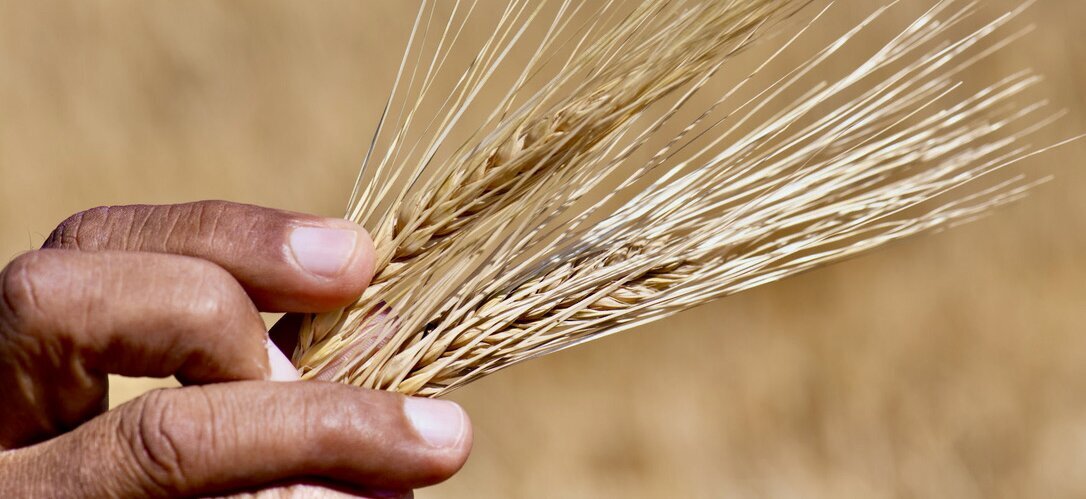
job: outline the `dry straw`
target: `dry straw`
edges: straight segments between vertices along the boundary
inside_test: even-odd
[[[372,228],[379,254],[375,284],[356,304],[342,311],[305,318],[294,359],[304,376],[433,397],[510,365],[649,322],[697,305],[844,258],[897,239],[972,218],[1023,195],[1031,184],[1018,177],[959,194],[963,185],[1040,151],[1022,139],[1056,117],[1040,103],[1020,105],[1015,98],[1039,79],[1025,70],[970,93],[959,87],[959,74],[1022,34],[1005,30],[1021,8],[955,38],[949,35],[967,25],[977,6],[942,0],[846,74],[824,81],[826,63],[879,22],[884,7],[801,65],[753,87],[783,51],[795,49],[830,9],[787,0],[507,1],[493,22],[491,35],[467,50],[473,19],[495,14],[487,2],[422,2],[389,102],[353,193],[348,218]],[[741,75],[717,92],[728,65],[755,43],[773,48],[750,75]]]

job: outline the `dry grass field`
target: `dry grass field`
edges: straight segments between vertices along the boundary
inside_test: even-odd
[[[649,327],[516,367],[453,394],[474,416],[477,449],[464,472],[450,482],[420,493],[419,497],[1086,497],[1086,238],[1086,141],[1031,159],[1018,169],[1057,178],[1025,201],[953,231],[916,238],[851,261],[736,296]],[[391,80],[416,1],[270,1],[2,0],[0,4],[0,254],[6,258],[38,246],[56,223],[75,211],[102,204],[163,203],[219,198],[338,216]],[[965,76],[983,82],[1031,65],[1047,77],[1039,92],[1071,112],[1039,139],[1048,143],[1086,131],[1086,1],[1039,0],[1019,22],[1038,26],[1032,34]],[[883,1],[840,0],[816,29],[828,36],[843,32]],[[886,15],[899,27],[931,2],[907,0]],[[113,399],[124,401],[156,382],[117,381]],[[1018,3],[1006,0],[982,0],[982,16],[992,18]]]

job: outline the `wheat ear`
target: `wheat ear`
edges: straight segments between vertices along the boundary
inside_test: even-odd
[[[376,288],[345,312],[307,318],[295,358],[305,376],[434,397],[510,365],[671,315],[679,311],[859,253],[897,239],[980,216],[996,206],[1022,197],[1034,183],[1018,176],[972,193],[953,195],[961,186],[1046,149],[1023,144],[1024,138],[1059,115],[1044,112],[1044,103],[1017,105],[1014,98],[1040,80],[1025,70],[962,97],[957,75],[1021,34],[997,35],[1022,9],[1001,17],[956,40],[944,41],[950,29],[968,20],[975,6],[954,9],[955,1],[937,2],[924,16],[877,50],[853,71],[833,81],[811,84],[807,81],[856,36],[877,21],[883,8],[805,63],[746,98],[733,102],[752,74],[687,122],[677,136],[649,145],[734,54],[800,5],[795,2],[675,2],[640,2],[595,42],[585,42],[604,20],[575,29],[573,54],[542,90],[517,100],[526,79],[519,79],[499,112],[483,123],[489,134],[429,172],[430,152],[396,195],[369,185],[351,215],[358,221],[377,216],[381,271]],[[560,1],[548,34],[565,32],[575,7]],[[501,21],[521,22],[540,13],[515,0]],[[755,74],[803,36],[805,27],[786,40]],[[607,189],[602,201],[586,201],[597,189]],[[384,157],[398,157],[398,137]],[[668,104],[654,115],[647,110],[660,101]],[[787,95],[810,84],[798,99]]]
[[[460,78],[431,144],[419,154],[416,166],[393,165],[394,154],[415,118],[412,108],[376,169],[374,176],[347,216],[375,228],[373,233],[378,253],[375,278],[368,294],[350,310],[315,317],[303,329],[298,352],[309,351],[332,330],[360,326],[360,321],[370,314],[373,303],[388,301],[399,280],[419,267],[430,267],[436,255],[448,256],[450,242],[493,229],[492,220],[499,220],[528,194],[545,190],[541,183],[575,181],[586,174],[600,175],[601,157],[626,135],[643,110],[697,79],[703,81],[727,59],[751,43],[763,27],[801,2],[779,1],[734,2],[726,8],[711,2],[642,2],[618,23],[589,43],[595,31],[604,30],[603,21],[584,26],[570,23],[590,8],[573,2],[535,2],[511,1],[481,53]],[[558,4],[537,54],[519,71],[520,77],[486,122],[494,129],[473,147],[460,149],[447,162],[432,163],[435,150],[501,63],[506,53],[549,3]],[[524,90],[528,76],[546,62],[542,56],[564,36],[576,37],[577,48],[542,89],[520,103],[516,99]],[[607,2],[591,15],[598,20],[620,12],[618,2]],[[436,5],[424,1],[408,50],[407,61],[420,24]],[[450,21],[443,31],[443,38],[459,31]],[[398,194],[390,190],[398,182],[406,185]],[[443,55],[435,52],[429,70]],[[429,89],[429,74],[419,86]],[[464,3],[457,1],[452,12],[460,11]],[[470,15],[478,2],[464,8]]]

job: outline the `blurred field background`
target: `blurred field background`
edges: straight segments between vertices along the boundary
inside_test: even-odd
[[[1086,201],[1086,145],[1080,142],[1029,161],[1020,169],[1057,178],[1025,201],[954,231],[912,239],[861,258],[742,294],[655,325],[507,370],[452,395],[473,414],[477,449],[463,473],[419,497],[1086,497]],[[5,259],[38,246],[56,223],[76,211],[103,204],[164,203],[217,198],[339,216],[390,83],[417,3],[392,1],[0,1],[0,5],[0,252]],[[1040,0],[1018,23],[1037,25],[1035,32],[966,76],[984,82],[1031,65],[1048,78],[1040,91],[1071,112],[1038,140],[1050,142],[1086,131],[1086,36],[1081,29],[1086,1]],[[816,29],[829,37],[843,32],[882,3],[878,0],[840,0]],[[887,13],[889,23],[902,27],[931,2],[910,0]],[[122,379],[113,385],[115,403],[164,382]],[[1017,5],[1018,1],[986,0],[979,7],[987,19]]]

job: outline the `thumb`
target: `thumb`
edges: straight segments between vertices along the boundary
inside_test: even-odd
[[[337,484],[362,494],[376,490],[405,491],[443,481],[457,471],[465,461],[471,445],[471,429],[464,411],[451,402],[408,398],[399,395],[325,383],[238,382],[153,392],[87,423],[75,431],[36,446],[0,454],[0,497],[53,497],[206,496],[267,489],[304,480]]]

